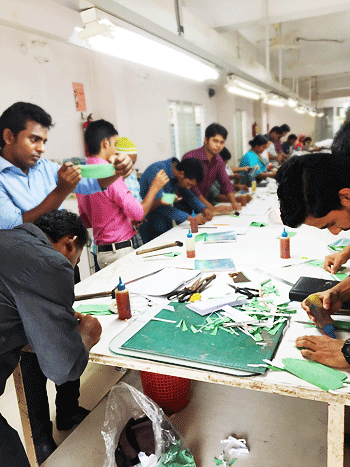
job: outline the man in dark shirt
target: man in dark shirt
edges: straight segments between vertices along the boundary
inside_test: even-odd
[[[206,128],[205,132],[204,145],[200,148],[191,151],[185,154],[182,160],[191,158],[195,158],[201,161],[203,166],[204,174],[202,181],[192,188],[193,193],[198,197],[199,201],[212,211],[222,211],[241,210],[241,205],[235,200],[234,187],[226,173],[225,164],[219,154],[224,148],[228,133],[224,127],[214,122]],[[208,200],[210,189],[216,179],[219,183],[222,193],[226,195],[230,201],[231,206],[218,206],[214,207]]]
[[[101,332],[101,327],[97,319],[75,313],[72,307],[74,299],[74,281],[73,268],[79,261],[83,247],[88,241],[88,234],[79,217],[72,213],[62,210],[53,211],[38,218],[34,224],[25,223],[11,230],[0,230],[0,359],[0,396],[4,392],[6,381],[12,373],[19,361],[21,349],[29,343],[37,357],[40,367],[45,376],[57,384],[75,380],[80,377],[87,363],[89,350],[98,342]],[[9,426],[4,418],[0,414],[0,467],[29,467],[29,463],[17,433]]]
[[[282,142],[282,148],[283,152],[287,155],[291,155],[293,152],[294,145],[297,139],[297,136],[294,134],[290,134],[287,139],[283,144]]]

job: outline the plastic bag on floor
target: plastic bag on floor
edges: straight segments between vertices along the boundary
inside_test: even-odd
[[[119,383],[111,391],[108,397],[104,426],[101,432],[106,446],[106,459],[103,467],[127,467],[131,466],[144,467],[196,467],[192,454],[182,438],[165,415],[162,409],[155,404],[152,400],[133,387],[125,383]]]

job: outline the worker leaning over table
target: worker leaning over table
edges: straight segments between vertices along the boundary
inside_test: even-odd
[[[57,210],[41,216],[33,223],[25,223],[10,230],[0,230],[0,343],[0,396],[4,392],[6,381],[13,372],[19,361],[22,348],[28,344],[32,347],[39,361],[40,368],[47,377],[59,385],[71,380],[77,380],[83,372],[88,361],[89,350],[98,342],[102,329],[98,320],[90,316],[74,313],[72,306],[74,299],[74,279],[73,268],[78,263],[83,248],[89,240],[88,232],[77,215],[63,210]],[[0,413],[0,467],[29,467],[29,462],[17,432],[8,423]]]
[[[213,213],[192,193],[191,188],[195,186],[203,180],[203,168],[201,162],[194,158],[180,161],[175,158],[171,158],[164,161],[155,162],[148,167],[143,174],[140,180],[140,194],[144,199],[156,175],[160,170],[164,170],[169,179],[168,183],[157,193],[156,198],[159,201],[164,193],[171,193],[177,195],[183,199],[176,198],[174,206],[166,206],[162,205],[156,208],[146,216],[146,221],[140,227],[140,232],[143,243],[150,241],[173,227],[173,220],[178,224],[190,219],[190,214],[194,209],[197,219],[199,225],[203,224],[212,219]]]
[[[328,229],[332,234],[336,235],[343,231],[350,230],[350,154],[346,150],[343,154],[339,153],[335,156],[331,154],[314,154],[292,157],[279,169],[276,178],[279,185],[277,193],[279,197],[281,216],[284,225],[291,227],[297,227],[304,224],[322,229]],[[336,368],[350,368],[350,340],[345,341],[328,337],[308,336],[298,337],[296,343],[298,347],[305,347],[301,351],[303,356],[311,360]],[[345,279],[331,289],[317,294],[321,298],[324,308],[331,314],[337,312],[345,301],[350,300],[350,277]],[[348,257],[342,252],[325,258],[324,268],[334,273],[342,263],[347,261]],[[301,304],[313,320],[309,309],[304,300]],[[350,132],[350,124],[342,131]]]
[[[48,132],[52,124],[52,117],[38,106],[30,103],[17,102],[4,111],[0,118],[0,229],[11,229],[25,222],[34,222],[40,215],[59,208],[66,197],[74,191],[84,194],[93,193],[105,189],[120,176],[128,176],[132,169],[131,159],[126,155],[110,158],[116,170],[116,175],[100,180],[82,179],[79,167],[75,167],[72,163],[66,163],[62,166],[41,158],[45,150]],[[45,382],[38,375],[43,376],[38,364],[35,354],[23,353],[22,360],[24,386],[26,391],[29,414],[37,454],[42,462],[56,447],[53,437],[46,391]],[[80,381],[68,381],[63,386],[57,386],[56,406],[57,414],[56,422],[59,429],[68,429],[81,421],[89,412],[78,404]],[[37,375],[35,380],[33,374]]]

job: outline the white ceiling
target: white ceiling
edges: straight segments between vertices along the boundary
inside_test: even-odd
[[[340,96],[348,91],[350,96],[350,0],[205,0],[178,0],[188,12],[226,38],[230,36],[237,37],[237,32],[250,42],[252,58],[265,66],[265,28],[268,23],[270,43],[277,34],[274,28],[275,22],[280,24],[281,42],[300,46],[300,49],[288,49],[282,51],[282,67],[283,83],[290,87],[292,78],[300,78],[300,93],[308,96],[309,77],[317,77],[319,93],[341,90]],[[113,1],[150,19],[166,28],[175,30],[175,17],[174,0],[113,0]],[[78,11],[94,4],[94,0],[53,0]],[[270,65],[272,73],[278,75],[279,50],[270,50]],[[343,43],[323,41],[318,42],[308,41],[295,41],[297,37],[308,39],[323,39],[343,41]]]

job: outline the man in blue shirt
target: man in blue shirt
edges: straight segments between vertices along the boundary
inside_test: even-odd
[[[4,111],[0,118],[0,229],[11,229],[25,222],[33,223],[43,214],[60,208],[65,198],[74,191],[84,194],[94,193],[106,188],[120,176],[128,176],[132,170],[132,164],[128,155],[112,156],[111,161],[116,169],[115,175],[102,180],[82,179],[80,167],[68,162],[61,167],[55,163],[42,159],[41,156],[45,151],[48,130],[52,125],[52,118],[41,108],[31,103],[17,102]],[[29,414],[37,456],[40,463],[54,450],[55,444],[53,439],[45,385],[38,386],[38,379],[41,372],[35,354],[24,353],[22,360],[24,385],[26,391]],[[80,381],[76,380],[57,386],[56,409],[58,414],[56,421],[60,429],[68,429],[81,421],[89,412],[78,405]]]
[[[144,244],[172,228],[173,224],[173,220],[178,224],[190,219],[190,213],[194,210],[197,215],[198,224],[202,225],[213,218],[212,211],[207,208],[193,193],[191,189],[203,180],[204,173],[202,165],[200,161],[194,158],[179,161],[175,158],[171,158],[164,161],[160,161],[152,164],[148,167],[142,176],[140,182],[140,194],[143,199],[146,195],[152,182],[159,170],[163,169],[169,178],[169,182],[158,193],[155,200],[158,206],[146,216],[146,221],[140,227],[140,233]],[[182,202],[176,202],[174,206],[162,205],[161,198],[164,193],[172,193],[177,195],[182,198]]]

